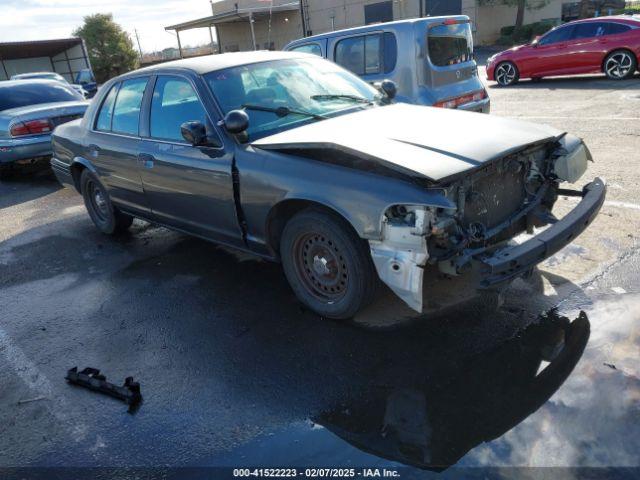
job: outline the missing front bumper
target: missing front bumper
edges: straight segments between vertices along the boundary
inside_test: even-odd
[[[585,186],[582,192],[572,192],[578,196],[582,196],[581,202],[563,218],[538,235],[521,244],[493,252],[490,256],[483,254],[479,254],[473,257],[480,263],[481,280],[480,287],[489,288],[521,275],[531,268],[557,252],[572,241],[583,232],[597,215],[603,205],[606,195],[606,185],[603,179],[597,178]]]

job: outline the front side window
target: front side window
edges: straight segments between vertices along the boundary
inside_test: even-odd
[[[113,115],[113,108],[115,104],[115,100],[117,96],[119,84],[115,84],[108,93],[104,100],[99,112],[96,122],[95,129],[101,131],[111,131],[111,126]]]
[[[156,82],[151,104],[150,119],[150,133],[152,138],[184,142],[181,132],[181,126],[184,122],[193,121],[198,121],[206,125],[207,117],[205,110],[190,82],[180,77],[160,76]]]
[[[381,38],[379,33],[374,35],[370,35],[347,38],[338,42],[336,46],[335,55],[336,63],[358,75],[376,74],[381,72],[382,57]]]
[[[575,25],[572,35],[572,39],[578,39],[598,37],[605,34],[605,24],[600,22],[589,22],[585,23],[580,23]]]
[[[251,139],[255,139],[317,120],[308,115],[292,114],[283,115],[273,111],[257,111],[254,107],[262,107],[273,110],[284,108],[317,115],[333,115],[359,108],[366,108],[379,97],[379,91],[346,70],[331,62],[318,58],[302,58],[256,63],[212,72],[205,75],[205,79],[225,114],[232,110],[245,108],[250,120],[248,132]]]
[[[316,55],[322,57],[322,52],[321,48],[318,44],[314,43],[310,43],[312,44],[307,44],[299,46],[293,48],[289,51],[293,51],[303,53],[308,53]]]
[[[455,23],[435,26],[430,28],[428,32],[428,46],[429,56],[432,64],[436,66],[446,66],[453,65],[473,60],[473,39],[470,25],[467,21],[463,23]]]
[[[125,80],[122,84],[118,92],[113,112],[112,125],[112,132],[133,135],[138,135],[139,131],[139,121],[141,105],[148,78],[137,78],[129,80]]]
[[[542,37],[539,42],[539,45],[549,45],[565,41],[569,39],[571,35],[573,29],[573,25],[569,26],[554,29]]]

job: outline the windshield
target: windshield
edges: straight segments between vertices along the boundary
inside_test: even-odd
[[[320,120],[325,116],[329,116],[357,108],[366,108],[378,99],[379,94],[377,90],[351,73],[336,65],[323,59],[305,58],[282,60],[245,65],[209,73],[204,76],[225,114],[234,109],[245,109],[250,119],[248,134],[253,140],[307,123]]]
[[[429,54],[432,64],[436,66],[447,66],[457,64],[473,60],[473,42],[471,28],[468,22],[445,25],[438,25],[429,29],[428,38],[428,44]]]
[[[61,83],[54,82],[38,83],[17,82],[10,86],[0,86],[0,111],[31,105],[48,103],[85,100],[82,96],[70,87]]]

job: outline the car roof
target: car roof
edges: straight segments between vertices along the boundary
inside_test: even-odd
[[[0,81],[0,88],[24,87],[28,85],[33,85],[54,86],[58,87],[62,84],[59,81],[50,79],[25,79],[21,80],[12,80]]]
[[[301,43],[305,43],[316,40],[338,36],[342,36],[354,33],[376,30],[401,27],[407,25],[412,25],[416,23],[440,23],[449,20],[469,21],[469,17],[465,15],[451,15],[447,16],[440,16],[416,18],[400,20],[389,22],[378,23],[338,30],[307,37],[295,40],[289,43],[285,48],[291,45]]]
[[[577,20],[567,23],[569,24],[588,23],[595,22],[608,21],[612,21],[622,23],[632,24],[640,26],[640,17],[628,15],[614,15],[610,16],[595,17],[584,19]]]
[[[249,51],[245,52],[239,52],[218,54],[182,59],[145,67],[125,75],[124,76],[137,74],[143,72],[153,73],[155,71],[161,71],[167,69],[183,69],[190,70],[199,74],[203,74],[218,70],[260,62],[282,60],[298,58],[309,58],[318,59],[316,55],[295,52],[273,51]]]
[[[43,71],[41,72],[31,72],[13,75],[12,77],[15,78],[29,78],[34,76],[45,75],[50,75],[61,76],[61,75],[55,72]]]

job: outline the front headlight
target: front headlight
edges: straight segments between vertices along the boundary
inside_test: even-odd
[[[557,178],[570,183],[574,183],[579,180],[586,171],[588,162],[591,159],[591,155],[584,143],[581,142],[567,153],[560,156],[555,160],[553,171]],[[575,142],[566,142],[570,144]]]

